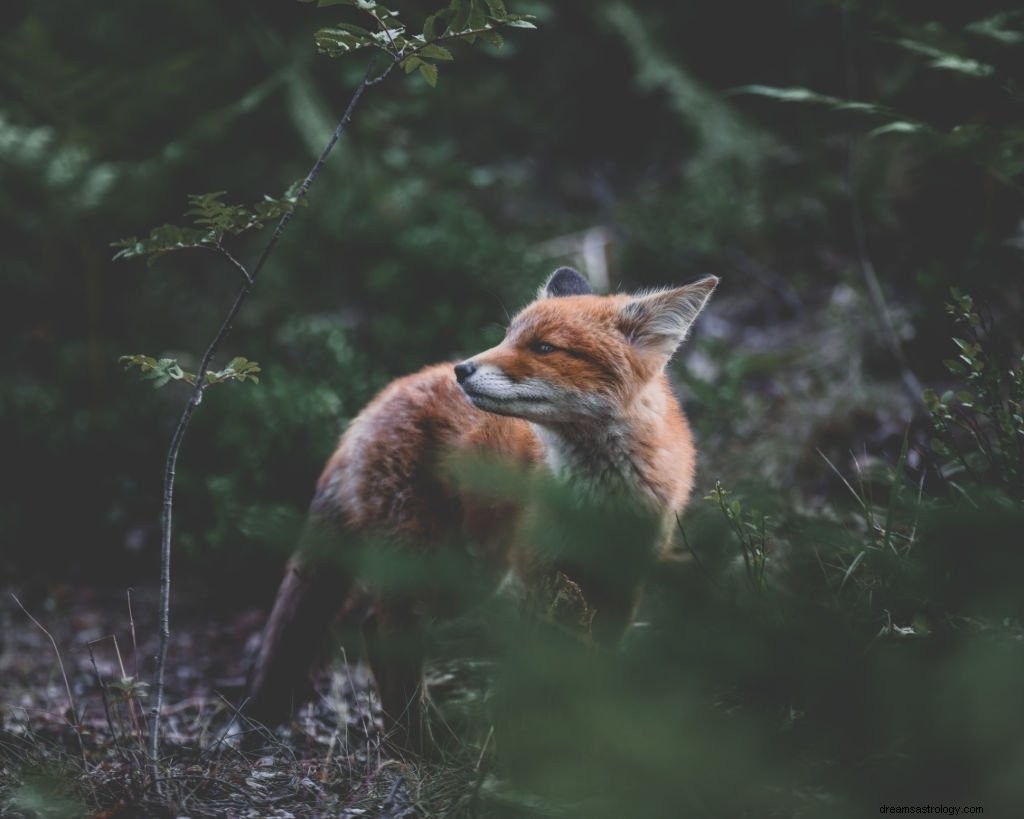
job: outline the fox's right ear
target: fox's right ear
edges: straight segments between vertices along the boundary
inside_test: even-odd
[[[569,267],[560,267],[551,275],[538,291],[538,299],[557,297],[583,295],[591,295],[593,291],[588,282],[578,271]]]
[[[639,348],[651,351],[667,360],[686,337],[694,321],[703,309],[719,281],[716,276],[707,276],[686,286],[641,294],[631,297],[621,308],[619,319],[620,328],[629,340]]]

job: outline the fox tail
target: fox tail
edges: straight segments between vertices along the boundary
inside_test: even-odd
[[[312,692],[311,672],[323,664],[328,654],[327,643],[335,618],[348,600],[352,585],[349,573],[329,560],[315,559],[307,549],[300,548],[289,562],[263,633],[257,656],[248,676],[248,693],[241,712],[249,719],[271,727],[285,722],[297,707],[309,699]]]

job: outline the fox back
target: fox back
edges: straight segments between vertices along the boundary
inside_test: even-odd
[[[321,475],[310,511],[310,541],[318,547],[299,546],[279,591],[250,680],[249,715],[264,722],[280,722],[302,692],[319,639],[340,607],[364,611],[367,651],[384,709],[407,740],[415,742],[419,732],[418,694],[422,672],[422,623],[446,608],[427,588],[397,593],[363,586],[329,557],[331,549],[344,550],[346,540],[359,535],[383,536],[417,552],[462,541],[470,544],[484,574],[496,582],[505,578],[528,594],[562,575],[578,588],[593,616],[594,635],[614,639],[631,621],[639,595],[639,576],[591,569],[586,558],[568,560],[535,547],[539,538],[559,529],[559,507],[545,504],[545,490],[563,488],[587,510],[598,512],[612,500],[622,500],[651,523],[626,541],[617,559],[641,558],[667,548],[676,517],[685,507],[693,484],[695,455],[691,431],[665,376],[665,366],[711,295],[718,279],[709,276],[685,287],[632,295],[595,296],[579,272],[561,267],[540,289],[537,299],[513,318],[502,343],[458,364],[436,365],[389,384],[351,423]],[[451,464],[466,456],[494,458],[536,472],[541,479],[530,492],[506,497],[461,478]]]

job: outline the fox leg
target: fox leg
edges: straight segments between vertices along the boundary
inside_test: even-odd
[[[394,735],[397,744],[413,750],[422,750],[424,737],[423,710],[423,669],[425,652],[423,626],[419,617],[407,601],[378,600],[373,612],[364,623],[364,636],[368,659],[375,679],[385,721],[385,730]]]

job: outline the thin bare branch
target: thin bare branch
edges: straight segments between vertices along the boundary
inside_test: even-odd
[[[248,285],[252,287],[253,280],[245,266],[223,245],[223,244],[219,243],[212,247],[227,259],[240,273]]]
[[[265,247],[243,282],[220,327],[206,349],[195,375],[195,382],[169,445],[165,466],[161,529],[161,546],[159,642],[155,663],[155,676],[149,725],[148,772],[150,783],[159,794],[162,790],[158,756],[159,752],[160,722],[165,690],[165,673],[170,634],[171,551],[173,499],[177,462],[184,437],[194,412],[200,403],[207,384],[206,379],[213,358],[231,329],[239,311],[248,298],[259,275],[295,212],[293,207],[281,217]],[[397,63],[393,61],[383,72],[374,77],[376,58],[370,63],[362,80],[355,90],[334,132],[296,193],[296,204],[305,196],[322,169],[328,156],[349,125],[353,112],[367,88],[383,80]]]

